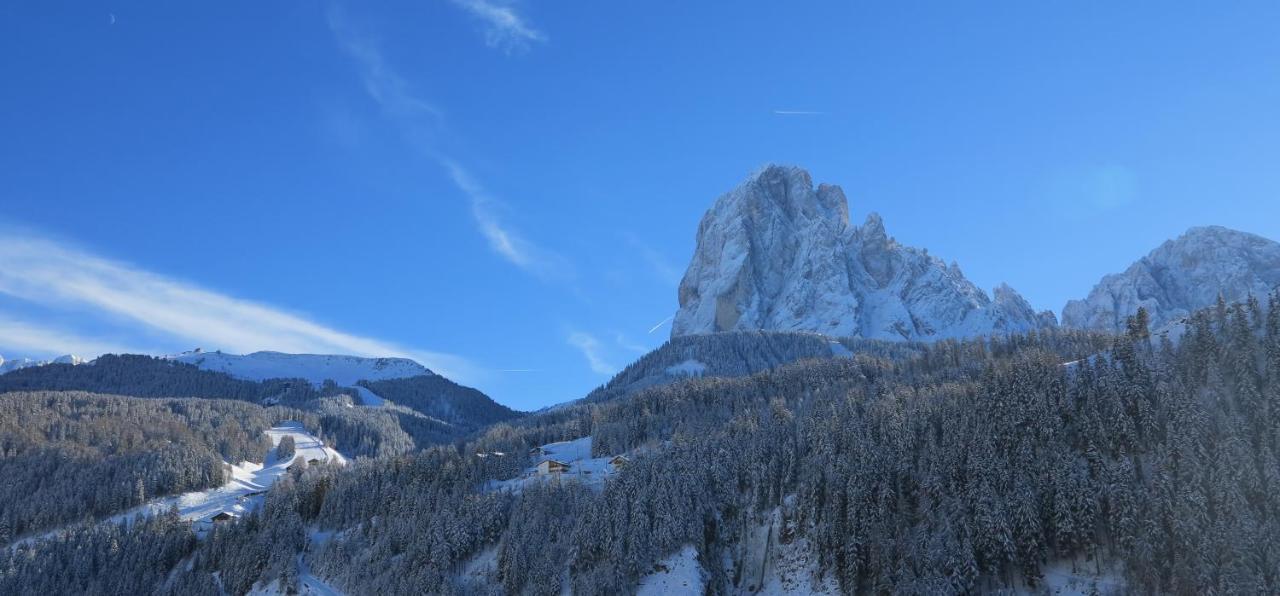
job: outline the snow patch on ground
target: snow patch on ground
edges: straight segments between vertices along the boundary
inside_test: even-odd
[[[460,585],[474,589],[475,593],[482,593],[485,587],[499,585],[497,573],[499,546],[496,545],[483,550],[463,563],[462,568],[456,579]]]
[[[1035,595],[1048,594],[1056,596],[1086,596],[1094,594],[1106,596],[1123,594],[1127,592],[1127,585],[1119,569],[1103,564],[1100,574],[1094,562],[1078,560],[1063,559],[1051,562],[1041,569],[1043,577],[1038,587],[1034,589],[1022,587],[1014,592],[1020,595]]]
[[[592,436],[586,436],[575,440],[552,443],[540,447],[540,454],[535,457],[535,466],[526,469],[519,477],[501,481],[489,481],[488,490],[507,490],[518,492],[530,483],[550,480],[569,481],[578,481],[593,488],[603,488],[605,480],[618,472],[613,465],[609,463],[613,456],[608,456],[595,458],[591,457],[592,447]],[[557,474],[540,475],[537,470],[537,463],[552,460],[569,465],[569,471]]]
[[[666,373],[671,376],[677,376],[700,377],[704,375],[707,369],[707,365],[695,359],[689,359],[677,364],[666,368]]]
[[[343,593],[322,580],[311,573],[304,554],[298,554],[296,561],[298,572],[298,583],[297,590],[284,589],[278,579],[265,585],[255,584],[247,596],[343,596]]]
[[[678,551],[657,564],[653,572],[641,578],[636,596],[657,596],[683,594],[699,595],[704,593],[704,572],[699,562],[697,550],[691,545],[686,545]]]
[[[796,519],[796,495],[787,496],[783,505],[768,512],[760,523],[751,528],[735,554],[722,562],[732,578],[735,567],[742,569],[741,578],[735,588],[751,593],[774,596],[808,594],[840,594],[839,585],[831,575],[821,573],[817,554],[812,544],[801,535]]]
[[[852,358],[855,354],[837,340],[829,340],[829,346],[833,357],[842,358],[840,357]]]

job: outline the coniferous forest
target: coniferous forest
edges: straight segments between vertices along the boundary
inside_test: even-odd
[[[577,594],[626,594],[659,561],[688,544],[697,550],[711,594],[753,591],[759,563],[743,544],[771,516],[783,516],[787,530],[770,543],[807,545],[815,571],[846,593],[958,594],[1037,589],[1051,563],[1113,572],[1130,592],[1141,594],[1263,594],[1280,592],[1280,300],[1272,296],[1269,307],[1255,300],[1198,311],[1171,337],[1150,335],[1142,312],[1117,337],[1055,330],[1003,338],[913,345],[910,350],[855,350],[853,357],[805,359],[745,376],[696,378],[649,387],[624,397],[586,402],[496,424],[464,441],[295,473],[273,487],[261,511],[194,541],[172,517],[126,526],[94,526],[0,551],[0,593],[244,593],[255,585],[298,586],[300,560],[335,587],[352,594],[490,593],[559,594],[567,587]],[[536,483],[516,491],[491,488],[530,465],[530,447],[590,435],[596,455],[630,453],[626,469],[597,489],[571,481]],[[494,572],[479,579],[464,570],[488,556]],[[144,557],[162,566],[110,564]]]

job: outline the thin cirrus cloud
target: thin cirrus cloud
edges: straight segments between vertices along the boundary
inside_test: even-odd
[[[488,194],[482,186],[461,163],[439,150],[437,140],[443,128],[444,120],[442,112],[431,103],[413,92],[407,80],[387,63],[386,59],[369,37],[354,30],[337,4],[330,6],[327,15],[329,28],[341,47],[357,64],[366,94],[377,104],[387,118],[393,120],[411,145],[446,171],[450,180],[469,200],[471,214],[478,230],[494,252],[517,267],[543,279],[572,277],[571,269],[564,258],[529,241],[504,220],[501,214],[502,203]],[[495,17],[495,22],[510,22],[508,26],[519,32],[524,23],[508,8],[471,0],[456,2],[462,6],[485,5],[475,9],[486,14],[493,11],[500,15],[510,11],[511,19]]]
[[[448,172],[455,185],[469,197],[472,215],[479,229],[493,251],[522,269],[544,279],[571,277],[571,270],[564,258],[529,241],[503,222],[499,214],[501,203],[490,197],[483,187],[471,175],[468,171],[454,160],[438,156],[438,160]]]
[[[463,358],[450,354],[413,349],[383,341],[343,332],[265,304],[243,300],[108,259],[26,231],[5,230],[0,236],[0,293],[48,308],[59,306],[126,323],[178,344],[210,346],[235,352],[270,350],[298,353],[333,353],[375,357],[396,356],[412,358],[447,376],[474,381],[480,370]],[[21,325],[0,321],[0,337],[17,345],[11,347],[61,346],[90,354],[137,351],[133,347],[93,341],[70,332],[29,324]]]
[[[613,374],[617,371],[616,367],[609,363],[603,353],[604,348],[600,341],[592,335],[584,332],[575,331],[570,333],[567,339],[569,345],[578,349],[586,360],[592,371],[598,374],[607,375]]]
[[[93,357],[108,353],[149,353],[155,350],[93,337],[88,337],[72,331],[57,329],[14,319],[0,314],[0,342],[5,350],[13,350],[20,354],[30,356],[49,356],[69,354],[86,357]]]
[[[527,49],[531,43],[546,41],[546,35],[534,28],[508,3],[500,3],[487,0],[452,0],[455,5],[463,9],[484,24],[486,44],[493,48],[501,49],[507,52]]]

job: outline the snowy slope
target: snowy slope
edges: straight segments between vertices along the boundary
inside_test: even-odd
[[[825,184],[814,187],[808,172],[800,168],[769,165],[756,172],[736,188],[718,199],[699,224],[695,253],[678,290],[680,308],[673,321],[672,336],[743,330],[808,331],[832,336],[895,340],[928,340],[1025,331],[1051,325],[1052,316],[1036,313],[1019,294],[1002,284],[991,297],[968,280],[954,263],[948,265],[925,250],[901,245],[886,233],[882,219],[872,212],[861,227],[850,225],[848,203],[840,187]]]
[[[569,471],[561,474],[549,476],[540,476],[536,470],[536,466],[528,468],[518,477],[503,481],[491,481],[488,488],[492,490],[508,490],[518,492],[525,486],[531,483],[554,479],[565,481],[577,481],[594,488],[602,488],[606,480],[618,472],[609,462],[613,455],[595,458],[591,457],[592,447],[592,436],[586,436],[578,439],[547,444],[541,447],[541,455],[535,458],[535,462],[553,460],[570,465]]]
[[[704,572],[698,560],[697,550],[691,545],[685,545],[683,548],[657,564],[653,572],[643,577],[638,585],[637,596],[692,595],[700,595],[704,593]]]
[[[254,381],[287,378],[301,378],[318,387],[328,379],[340,386],[354,388],[359,394],[363,406],[383,406],[385,400],[368,389],[357,385],[360,380],[379,381],[435,374],[415,361],[403,358],[370,358],[341,355],[290,354],[266,351],[237,355],[215,352],[194,351],[172,356],[174,360],[194,365],[202,369],[226,373],[235,378]]]
[[[188,352],[172,357],[175,360],[195,365],[202,369],[223,372],[240,379],[256,381],[285,378],[299,378],[307,380],[318,386],[328,379],[341,386],[354,386],[358,381],[365,380],[374,381],[435,374],[416,362],[403,358],[369,358],[339,355],[288,354],[264,351],[245,355],[236,355],[217,352]]]

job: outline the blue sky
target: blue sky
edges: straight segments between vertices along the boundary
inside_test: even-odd
[[[1280,35],[1280,4],[1268,2],[1176,7],[1168,2],[840,3],[419,0],[407,2],[17,2],[0,8],[0,355],[139,350],[161,353],[197,347],[412,355],[521,409],[577,398],[665,339],[669,328],[649,329],[675,312],[678,279],[691,254],[698,219],[715,198],[764,162],[793,163],[846,190],[855,220],[880,211],[892,236],[959,264],[984,289],[1006,280],[1038,307],[1054,310],[1188,226],[1216,223],[1280,239]]]

